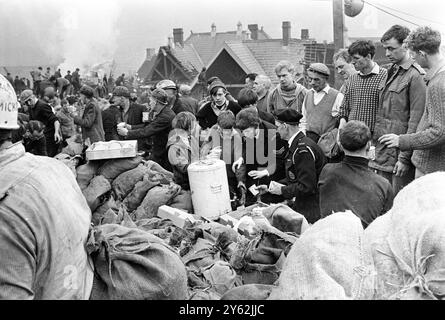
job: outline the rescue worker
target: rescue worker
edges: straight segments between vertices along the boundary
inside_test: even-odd
[[[281,195],[288,200],[295,199],[291,205],[292,209],[304,215],[309,223],[315,223],[320,217],[319,197],[318,188],[318,178],[325,163],[326,159],[322,151],[313,140],[305,136],[299,126],[302,114],[295,110],[291,109],[285,109],[277,114],[276,124],[278,132],[283,139],[288,141],[289,148],[285,160],[285,166],[286,178],[277,182],[285,186],[276,185],[269,188],[265,185],[259,186],[259,190],[277,195]]]
[[[3,76],[0,76],[0,104],[9,107],[0,109],[0,258],[0,299],[24,300],[22,299],[68,300],[89,299],[92,286],[94,273],[85,248],[91,220],[91,212],[74,176],[66,165],[57,160],[26,153],[22,143],[12,143],[11,139],[12,131],[18,128],[17,120],[19,103],[12,87]],[[33,100],[31,95],[27,101]]]
[[[94,98],[94,90],[90,87],[84,84],[79,90],[81,102],[86,107],[81,117],[73,112],[70,113],[70,116],[74,119],[74,123],[82,128],[82,139],[85,145],[88,146],[93,143],[100,141],[105,141],[105,136],[102,119],[102,114],[99,106]]]
[[[168,98],[168,103],[170,107],[175,114],[177,114],[181,112],[190,111],[189,109],[184,107],[182,104],[181,100],[179,98],[177,87],[175,83],[171,80],[166,79],[166,80],[159,81],[156,85],[156,88],[164,90],[167,94]]]
[[[152,98],[150,106],[151,110],[148,115],[148,124],[142,128],[134,129],[129,129],[125,127],[118,127],[118,134],[128,140],[144,138],[148,139],[152,138],[153,143],[152,148],[152,152],[148,159],[156,162],[168,170],[170,169],[166,147],[168,139],[168,135],[171,129],[172,121],[175,116],[175,114],[168,105],[168,97],[166,92],[161,89],[155,89],[152,93]]]
[[[43,123],[45,127],[44,132],[45,137],[46,141],[47,153],[49,157],[53,157],[57,154],[58,148],[58,144],[62,141],[62,137],[60,129],[60,123],[58,119],[54,113],[52,108],[49,104],[44,101],[37,98],[32,91],[28,89],[29,90],[24,90],[20,96],[20,100],[24,107],[29,113],[29,120],[37,120]]]
[[[143,122],[143,114],[146,110],[146,107],[140,104],[130,101],[130,92],[127,87],[121,86],[116,86],[113,91],[113,104],[119,106],[121,115],[121,121],[125,123],[125,127],[129,130],[134,130],[142,128],[147,124]],[[144,151],[148,151],[148,147],[146,145],[146,139],[140,138],[142,139],[138,139],[138,149]]]

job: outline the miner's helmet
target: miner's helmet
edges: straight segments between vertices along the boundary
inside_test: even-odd
[[[17,122],[18,114],[18,110],[20,105],[17,98],[15,91],[9,81],[2,75],[0,75],[0,129],[12,130],[20,128]]]
[[[157,89],[164,89],[162,90],[172,89],[177,90],[177,86],[176,85],[172,80],[166,79],[164,80],[162,80],[157,83],[156,86]]]

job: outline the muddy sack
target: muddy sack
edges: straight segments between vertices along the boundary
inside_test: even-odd
[[[61,153],[57,155],[54,158],[60,161],[66,165],[73,173],[76,178],[77,175],[76,168],[79,162],[81,157],[79,156],[71,156],[67,154]]]
[[[143,179],[144,174],[147,170],[144,165],[140,164],[135,168],[122,173],[112,182],[112,188],[116,197],[116,199],[122,201],[132,190],[135,186],[136,183]]]
[[[110,183],[117,177],[124,172],[131,170],[135,168],[142,162],[143,158],[139,156],[131,158],[115,159],[106,161],[99,169],[98,172],[99,175],[103,175],[107,179],[108,179]]]
[[[335,213],[318,221],[305,232],[301,236],[293,245],[284,263],[283,269],[277,282],[277,287],[272,290],[269,300],[324,300],[337,299],[341,300],[360,299],[373,299],[373,278],[375,273],[372,262],[370,251],[364,244],[363,235],[363,229],[360,219],[349,211]]]
[[[93,178],[86,189],[83,190],[83,193],[92,212],[94,212],[98,206],[102,203],[101,199],[105,196],[107,192],[111,191],[111,186],[108,180],[100,175]]]
[[[159,173],[169,182],[173,182],[173,173],[163,168],[162,166],[155,162],[151,160],[147,160],[149,161],[145,161],[145,166],[151,170],[155,171]]]
[[[111,196],[95,210],[92,215],[92,221],[93,225],[98,225],[103,224],[103,219],[105,215],[105,214],[108,210],[112,210],[113,212],[117,214],[119,209],[118,205],[117,204],[112,196]]]
[[[444,191],[445,187],[445,172],[435,172],[416,179],[400,191],[394,200],[393,206],[389,212],[371,223],[365,231],[365,239],[370,243],[377,274],[377,291],[376,299],[442,299],[445,294],[445,217],[444,213],[445,203]],[[392,287],[381,284],[390,283]]]
[[[276,204],[263,209],[262,213],[268,220],[272,226],[283,232],[290,232],[295,234],[300,235],[310,227],[305,217],[299,213],[293,210],[286,205],[282,204]]]
[[[78,184],[81,189],[82,190],[83,190],[88,187],[88,186],[90,182],[96,175],[98,170],[101,163],[100,161],[90,161],[85,164],[78,166],[76,170],[77,174],[76,179]]]
[[[151,218],[157,215],[158,210],[160,206],[168,204],[172,198],[173,198],[180,192],[181,188],[180,186],[173,183],[169,185],[156,186],[150,189],[147,193],[144,199],[139,207],[133,213],[132,217],[135,222],[140,219]]]
[[[205,279],[218,294],[222,295],[235,286],[235,282],[237,277],[236,273],[228,262],[221,261],[217,261],[211,265],[207,267],[203,268],[202,273]]]
[[[126,207],[131,212],[135,210],[140,206],[148,191],[152,188],[160,184],[160,180],[153,174],[149,174],[145,173],[142,180],[137,182],[132,190],[126,197],[123,202]]]
[[[193,213],[193,206],[192,202],[191,191],[187,190],[181,190],[181,192],[175,197],[174,197],[169,205],[170,207],[182,210],[189,213]]]
[[[83,150],[83,145],[80,143],[78,143],[71,141],[67,143],[69,144],[61,150],[62,153],[67,154],[71,156],[81,155]]]
[[[160,239],[148,233],[136,228],[129,228],[115,224],[106,224],[91,229],[87,245],[87,251],[92,259],[95,269],[95,276],[91,299],[96,300],[184,300],[188,298],[187,277],[185,268],[177,254]]]

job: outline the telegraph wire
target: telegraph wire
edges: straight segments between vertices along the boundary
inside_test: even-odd
[[[367,1],[362,0],[364,1],[363,2],[385,13],[392,16],[409,23],[419,27],[421,26],[418,24],[401,17],[396,15],[381,8]]]

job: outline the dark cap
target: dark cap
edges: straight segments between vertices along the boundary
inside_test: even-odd
[[[286,123],[292,125],[298,125],[303,115],[297,111],[289,108],[282,111],[277,114],[277,121]]]

